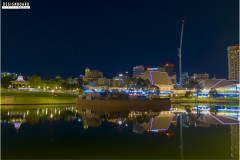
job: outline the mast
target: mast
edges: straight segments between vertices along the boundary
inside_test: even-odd
[[[182,60],[181,59],[182,55],[182,51],[181,53],[182,49],[182,44],[183,34],[184,24],[184,20],[182,20],[182,27],[181,32],[180,43],[180,47],[178,49],[179,53],[178,57],[179,55],[179,81],[181,87],[182,85]]]

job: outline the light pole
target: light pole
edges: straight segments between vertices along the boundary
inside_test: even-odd
[[[50,91],[52,92],[52,104],[53,102],[53,96],[54,90]]]

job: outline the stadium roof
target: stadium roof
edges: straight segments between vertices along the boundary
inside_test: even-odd
[[[204,89],[219,88],[232,87],[238,84],[234,81],[230,81],[225,79],[207,79],[209,80],[204,80],[203,83],[203,87]]]
[[[148,71],[144,72],[142,77],[145,79],[149,79],[151,84],[170,85],[172,85],[172,83],[167,73],[166,72],[152,71]]]

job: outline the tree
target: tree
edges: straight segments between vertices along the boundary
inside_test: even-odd
[[[7,77],[2,77],[1,80],[1,88],[7,88],[13,83],[10,81],[13,81],[13,78],[10,76],[5,76]]]
[[[78,87],[78,81],[77,80],[72,78],[73,77],[69,77],[66,79],[65,80],[62,84],[62,87],[67,90],[74,89]]]
[[[186,78],[184,81],[184,85],[183,86],[187,88],[192,89],[196,87],[197,84],[198,86],[198,84],[197,80],[196,80],[192,78]]]
[[[216,98],[218,93],[217,92],[215,88],[211,88],[211,91],[210,89],[209,94],[210,98],[214,98],[215,99]]]
[[[127,86],[127,88],[130,89],[138,89],[136,90],[140,89],[144,90],[145,89],[149,89],[151,86],[151,84],[149,80],[147,79],[143,80],[145,79],[139,78],[132,78],[128,81]]]
[[[30,86],[34,88],[39,88],[37,87],[42,85],[42,78],[41,77],[37,75],[33,75],[33,77],[32,75],[28,82]]]
[[[193,94],[189,91],[186,91],[185,96],[187,98],[188,98]]]
[[[136,78],[132,78],[128,81],[127,85],[127,89],[131,89],[129,90],[134,89],[136,88],[136,84],[137,80]]]

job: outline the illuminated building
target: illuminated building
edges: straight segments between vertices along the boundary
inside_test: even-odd
[[[173,87],[172,83],[167,73],[166,72],[152,71],[145,71],[143,74],[142,78],[144,79],[148,79],[152,85],[155,85],[159,87],[160,91],[169,91],[174,88]]]
[[[20,74],[17,79],[18,80],[12,81],[13,88],[16,88],[23,87],[23,86],[28,84],[28,82],[24,80],[22,75]]]
[[[240,52],[239,45],[235,45],[237,46],[229,46],[227,50],[228,50],[228,76],[229,80],[232,80],[239,81],[239,54]]]
[[[209,79],[209,74],[205,73],[201,74],[196,73],[195,72],[193,76],[195,80],[204,80]]]
[[[90,71],[91,72],[89,68],[87,67],[85,70],[85,76],[87,79],[90,75]]]
[[[140,65],[141,66],[137,66],[133,67],[133,77],[137,77],[143,74],[144,72],[144,66]]]
[[[155,67],[151,68],[146,68],[147,71],[158,71],[158,68],[153,68]]]
[[[165,72],[165,68],[163,67],[157,66],[159,67],[156,67],[146,68],[146,71],[156,71]]]
[[[168,63],[164,65],[165,70],[168,74],[169,76],[173,76],[174,74],[174,64],[172,64]]]
[[[218,96],[231,97],[235,97],[239,96],[239,92],[240,88],[239,84],[238,84],[234,81],[232,81],[224,79],[208,79],[200,82],[200,84],[202,87],[202,93],[200,93],[200,95],[203,94],[208,95],[208,94],[211,89],[216,89],[217,93],[218,91]]]
[[[188,72],[182,72],[182,79],[183,83],[187,78],[189,78]]]
[[[92,71],[88,68],[86,68],[85,71],[85,75],[83,77],[83,81],[89,81],[96,80],[96,82],[98,78],[103,78],[103,73],[101,71],[97,70],[92,70]]]
[[[175,75],[171,75],[173,76],[169,76],[170,79],[173,85],[174,83],[174,86],[177,82],[177,76]]]
[[[102,78],[103,77],[103,73],[101,71],[97,70],[93,70],[89,73],[91,74],[87,77],[90,78],[94,79],[98,78]]]
[[[162,72],[166,72],[165,68],[163,67],[158,66],[157,69],[158,67],[158,71]]]
[[[97,80],[98,84],[99,85],[103,85],[110,86],[110,79],[104,77],[102,78],[98,78],[98,82]]]
[[[122,87],[123,86],[128,82],[129,78],[127,75],[120,74],[117,76],[113,77],[112,82],[112,86],[115,87]]]

